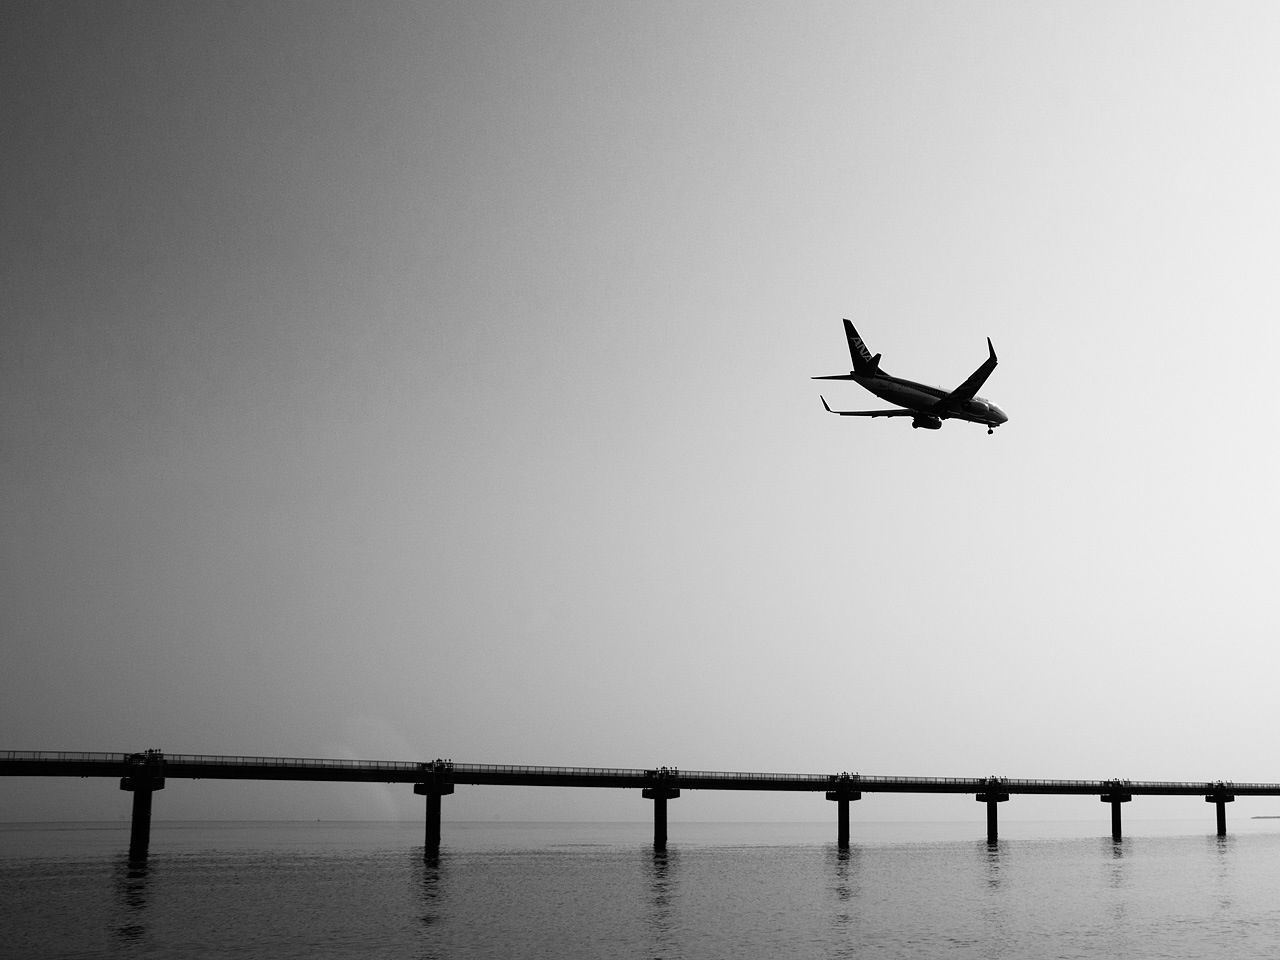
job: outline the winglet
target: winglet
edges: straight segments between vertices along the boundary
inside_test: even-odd
[[[833,412],[825,400],[825,397],[820,395],[821,400],[824,408],[828,413]]]

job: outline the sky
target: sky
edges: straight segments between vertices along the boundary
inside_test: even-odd
[[[1274,748],[1280,459],[1272,413],[1280,241],[1280,8],[1266,2],[442,3],[55,3],[8,3],[0,32],[0,466],[0,724],[6,749],[186,753],[917,776],[1280,781]],[[850,369],[840,318],[851,318],[887,372],[952,388],[983,361],[990,336],[1001,362],[981,392],[1010,416],[995,433],[954,420],[936,432],[822,412],[884,405],[854,384],[809,379]],[[154,807],[158,818],[414,818],[422,805],[406,786],[170,782]],[[444,806],[451,819],[646,819],[650,805],[627,792],[460,787]],[[0,786],[0,819],[113,819],[129,815],[115,782],[13,779]],[[824,819],[833,811],[820,797],[702,793],[672,803],[671,819]],[[983,808],[962,798],[867,796],[853,818],[983,819]],[[1089,798],[1014,798],[1001,816],[1099,818],[1108,810]],[[1125,816],[1210,816],[1194,799],[1135,801]],[[1231,816],[1280,812],[1270,800],[1240,801]]]

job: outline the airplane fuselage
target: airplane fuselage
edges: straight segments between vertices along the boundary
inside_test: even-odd
[[[847,377],[882,399],[925,416],[934,415],[933,407],[950,392],[945,389],[883,374],[862,375],[852,371]],[[960,419],[993,427],[1005,423],[1008,418],[997,406],[982,398],[976,396],[941,414],[942,418]]]

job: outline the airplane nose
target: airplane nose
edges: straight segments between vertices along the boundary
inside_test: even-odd
[[[1002,424],[1008,421],[1008,417],[1003,411],[996,407],[992,406],[991,412],[998,423]]]

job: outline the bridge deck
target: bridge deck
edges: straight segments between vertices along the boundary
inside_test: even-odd
[[[976,794],[995,789],[1006,794],[1072,795],[1101,795],[1116,792],[1132,795],[1202,795],[1228,793],[1237,796],[1280,796],[1280,783],[1238,783],[1218,781],[1145,781],[865,776],[841,774],[800,774],[678,770],[673,768],[610,768],[531,766],[456,763],[445,761],[421,762],[165,754],[161,764],[148,764],[144,754],[68,752],[0,751],[0,776],[127,777],[143,772],[177,779],[231,779],[413,783],[428,781],[467,785],[511,785],[640,789],[656,784],[684,790],[732,790],[814,792],[842,789],[855,792]]]

